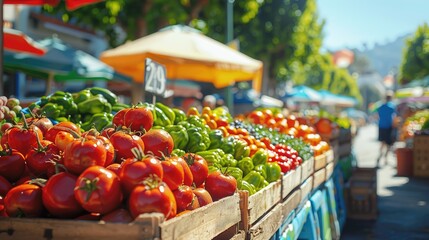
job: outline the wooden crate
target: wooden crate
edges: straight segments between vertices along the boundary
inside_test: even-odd
[[[291,193],[294,189],[300,185],[301,181],[301,176],[302,172],[301,167],[300,165],[297,169],[289,171],[289,172],[282,176],[282,191],[281,198],[283,199]]]
[[[427,135],[415,135],[414,137],[413,150],[413,175],[417,177],[429,177],[429,147],[428,149],[429,136]]]
[[[281,201],[281,180],[271,183],[266,187],[262,189],[253,195],[249,196],[249,193],[246,191],[239,191],[240,199],[240,207],[241,215],[240,230],[245,230],[243,231],[248,232],[251,226],[253,226],[255,222]]]
[[[282,208],[282,214],[284,218],[288,217],[288,216],[292,211],[293,210],[297,208],[301,202],[301,191],[300,189],[296,189],[280,204]]]
[[[301,183],[303,183],[309,177],[313,174],[314,170],[314,158],[310,158],[309,160],[303,162],[301,166],[301,172],[302,170],[301,177]]]
[[[326,161],[327,164],[333,162],[334,162],[334,151],[335,150],[331,149],[326,152],[325,151]]]
[[[356,168],[353,172],[348,184],[346,185],[345,192],[345,198],[347,209],[347,217],[353,219],[372,220],[376,219],[378,215],[377,198],[377,172],[376,168]]]
[[[324,153],[320,155],[315,157],[314,160],[314,171],[316,171],[325,167],[327,162],[326,159],[327,161],[325,153]]]
[[[313,174],[313,184],[312,188],[313,190],[318,188],[323,182],[325,182],[326,175],[326,171],[325,168],[323,168],[317,171]]]
[[[299,190],[300,188],[301,199],[301,203],[307,200],[312,190],[313,184],[313,176],[310,176],[306,181],[301,184]]]
[[[0,230],[12,233],[11,234],[1,233],[0,234],[2,240],[11,239],[77,239],[83,240],[90,239],[125,239],[129,240],[136,239],[191,239],[197,236],[200,239],[211,239],[229,229],[236,229],[236,232],[230,234],[237,234],[240,215],[239,203],[240,199],[238,193],[234,195],[220,200],[203,207],[197,209],[187,214],[165,221],[163,215],[159,213],[145,214],[141,214],[136,220],[129,224],[111,223],[77,220],[44,219],[18,218],[0,218]]]
[[[250,228],[249,233],[249,238],[247,239],[256,239],[261,240],[270,239],[276,232],[280,227],[282,223],[283,217],[282,213],[282,209],[280,205],[276,205],[273,209],[269,211],[266,215],[253,226]]]
[[[334,170],[334,166],[335,166],[333,162],[330,163],[326,165],[328,166],[325,167],[326,171],[326,175],[325,179],[328,180],[332,175]]]

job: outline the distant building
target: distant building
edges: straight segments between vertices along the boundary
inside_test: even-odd
[[[355,57],[353,52],[347,49],[343,49],[343,50],[336,51],[333,55],[333,61],[336,66],[342,68],[346,68],[351,65],[354,61],[354,57]]]

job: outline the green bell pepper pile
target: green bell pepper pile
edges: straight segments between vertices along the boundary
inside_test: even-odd
[[[187,130],[184,126],[180,125],[169,125],[164,128],[172,137],[174,142],[174,149],[185,149],[189,141],[189,137],[187,131]]]

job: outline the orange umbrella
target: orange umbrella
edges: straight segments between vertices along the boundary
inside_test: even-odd
[[[14,4],[35,5],[42,5],[46,4],[50,5],[55,6],[61,1],[59,0],[5,0],[3,4]],[[67,10],[74,10],[80,7],[91,4],[103,1],[104,0],[65,0]]]
[[[34,54],[37,55],[43,55],[46,53],[46,49],[29,37],[20,31],[12,29],[6,28],[3,29],[4,33],[4,49],[11,51],[22,53]]]

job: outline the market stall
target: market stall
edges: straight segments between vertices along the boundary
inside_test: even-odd
[[[0,170],[2,204],[0,220],[2,239],[41,239],[46,237],[64,239],[90,239],[103,237],[126,237],[130,239],[188,239],[192,238],[205,239],[257,239],[280,238],[287,231],[301,237],[309,231],[328,237],[333,236],[339,237],[340,231],[336,207],[334,174],[337,163],[334,148],[317,133],[317,126],[308,125],[291,115],[286,116],[268,109],[254,110],[242,119],[234,119],[222,108],[214,109],[204,108],[202,112],[192,110],[186,113],[159,103],[154,104],[144,103],[134,107],[119,103],[117,97],[107,89],[89,88],[76,93],[56,92],[39,100],[23,110],[28,120],[16,119],[21,122],[26,122],[25,126],[14,125],[9,118],[2,119],[2,145],[6,143],[16,151],[6,151],[1,160],[13,153],[18,157],[13,164],[2,160]],[[157,205],[141,201],[149,197],[148,190],[158,191]],[[57,151],[43,155],[50,160],[39,162],[38,152],[29,146],[39,146],[40,151]],[[1,104],[11,109],[19,105],[19,101],[1,98]],[[21,191],[33,191],[30,196],[31,203],[22,204]],[[44,182],[27,182],[27,178],[36,176],[48,180]],[[15,134],[29,134],[25,145]],[[54,166],[60,162],[69,172],[64,172]],[[43,120],[34,118],[34,114],[44,115]]]

